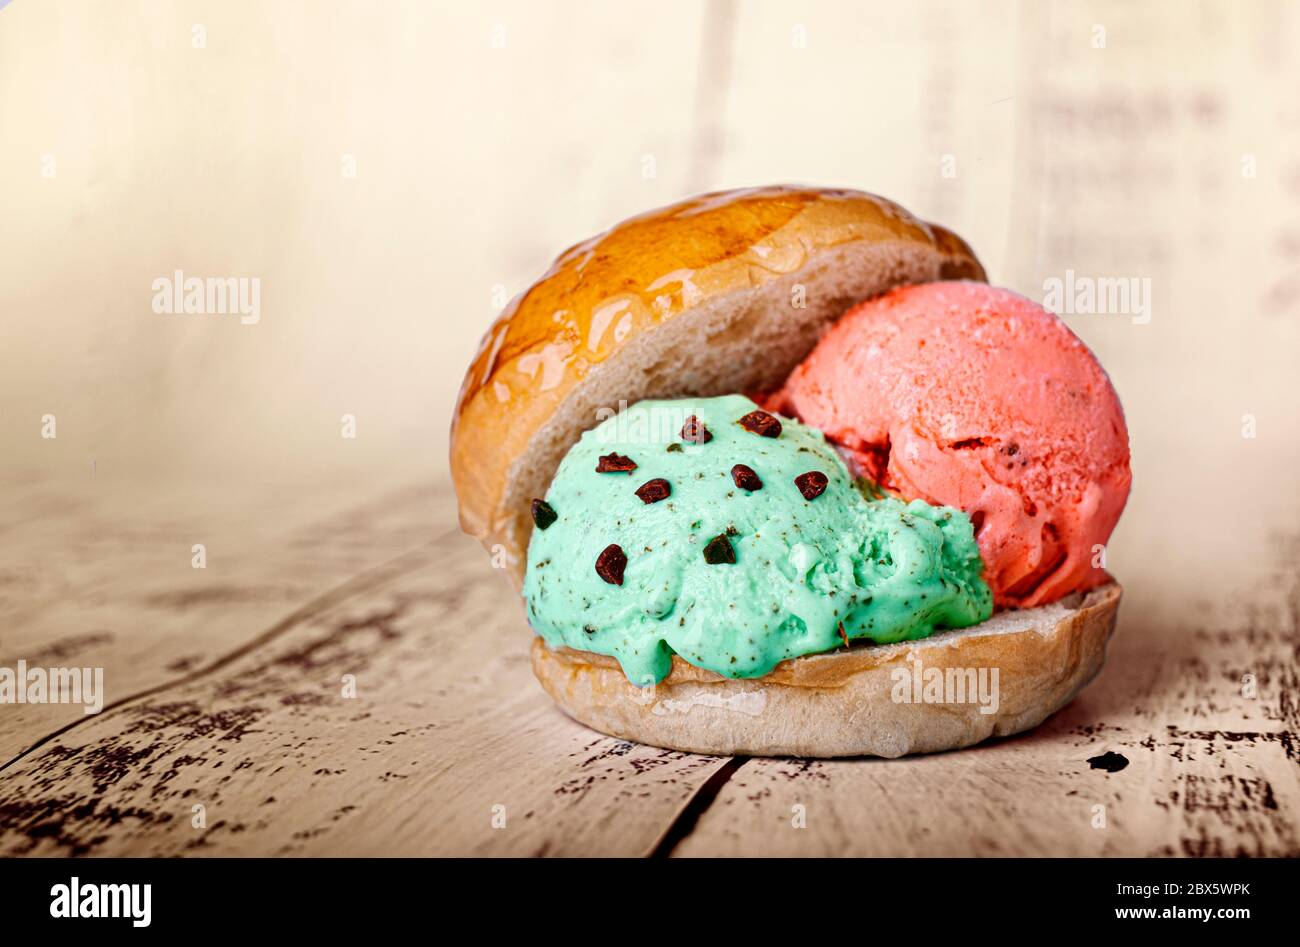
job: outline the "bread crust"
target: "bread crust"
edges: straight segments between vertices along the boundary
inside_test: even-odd
[[[543,494],[561,457],[582,432],[599,422],[594,409],[654,397],[707,396],[775,387],[814,344],[821,330],[856,302],[903,283],[945,279],[985,279],[984,270],[965,241],[944,228],[921,221],[888,200],[864,192],[796,187],[768,187],[703,195],[629,220],[563,253],[542,278],[513,301],[488,330],[463,382],[452,424],[450,458],[463,529],[503,558],[507,573],[519,584],[532,523],[526,511],[529,498]],[[708,351],[692,376],[677,348],[706,338]],[[801,306],[791,300],[802,289]]]
[[[889,757],[954,749],[1033,728],[1068,703],[1101,669],[1123,590],[1115,582],[1030,610],[1001,612],[979,625],[893,645],[856,645],[850,649],[787,660],[762,679],[734,680],[690,665],[674,655],[671,673],[651,689],[632,687],[613,658],[565,648],[552,649],[537,637],[532,648],[532,668],[545,689],[566,714],[595,730],[625,739],[671,749],[717,755],[832,757],[863,755]],[[990,685],[994,668],[998,671],[994,712],[980,712],[994,702],[905,702],[897,700],[900,678],[909,682],[901,694],[916,696],[910,682],[930,669],[965,674],[982,668]]]

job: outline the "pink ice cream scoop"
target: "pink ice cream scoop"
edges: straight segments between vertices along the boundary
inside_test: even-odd
[[[1019,294],[973,282],[941,282],[900,288],[856,307],[840,319],[768,404],[822,430],[861,474],[906,498],[959,507],[971,517],[996,605],[1032,607],[1107,581],[1101,553],[1125,505],[1131,482],[1127,428],[1116,392],[1092,353],[1058,318]]]

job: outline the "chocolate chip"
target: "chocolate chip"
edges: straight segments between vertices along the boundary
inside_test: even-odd
[[[557,515],[553,508],[544,500],[535,498],[531,502],[531,514],[537,529],[545,530],[556,521]]]
[[[712,440],[713,435],[709,432],[707,427],[693,415],[686,419],[680,434],[683,441],[698,444],[705,444]]]
[[[743,464],[737,464],[731,468],[731,474],[733,481],[738,488],[748,491],[756,491],[762,488],[762,481],[751,467]]]
[[[713,537],[705,547],[703,553],[706,564],[734,564],[736,560],[734,550],[726,533]]]
[[[798,489],[806,500],[812,500],[821,495],[828,485],[828,479],[826,475],[818,471],[810,471],[796,477],[794,481]]]
[[[671,493],[671,487],[667,479],[657,478],[648,481],[635,491],[636,496],[641,499],[643,503],[650,504],[665,500]]]
[[[666,450],[669,452],[681,452],[683,449],[681,444],[676,442],[668,444]]]
[[[600,456],[595,471],[599,473],[631,473],[638,465],[628,457],[615,453]]]
[[[610,544],[599,554],[594,569],[601,579],[610,584],[622,586],[623,582],[624,571],[628,560],[621,547],[616,544]]]
[[[737,421],[746,431],[765,437],[774,438],[781,434],[782,428],[780,421],[774,416],[762,410],[756,410],[747,414]]]

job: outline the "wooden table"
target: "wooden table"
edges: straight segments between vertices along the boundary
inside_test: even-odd
[[[1130,588],[1105,672],[1079,699],[1034,732],[961,752],[898,760],[720,759],[639,746],[591,732],[558,712],[530,676],[522,611],[477,546],[456,531],[453,498],[446,486],[170,487],[102,483],[88,477],[86,484],[7,484],[0,519],[0,665],[103,666],[109,703],[98,716],[69,705],[0,706],[0,854],[75,855],[1294,855],[1300,853],[1300,703],[1297,699],[1297,585],[1232,620],[1180,623],[1146,617],[1141,588]],[[192,544],[206,545],[207,569],[192,569]],[[1259,696],[1243,697],[1241,678],[1253,673]],[[348,674],[355,679],[355,696],[343,696]]]
[[[1300,410],[1294,383],[1300,304],[1300,125],[1287,90],[1300,84],[1300,19],[1287,4],[1066,2],[746,3],[541,4],[310,4],[137,3],[91,4],[10,3],[0,15],[0,89],[20,90],[0,107],[0,208],[20,225],[0,230],[0,665],[102,666],[111,705],[95,717],[67,705],[0,705],[0,854],[1043,854],[1300,855]],[[993,281],[1036,298],[1064,274],[1150,279],[1152,316],[1066,314],[1112,375],[1125,406],[1133,449],[1134,493],[1107,556],[1127,591],[1106,671],[1077,701],[1032,733],[957,753],[896,761],[724,760],[639,747],[591,733],[556,711],[530,676],[523,614],[478,547],[457,533],[445,466],[447,421],[464,368],[489,320],[562,249],[627,216],[704,190],[781,181],[868,188],[958,231],[976,248]],[[220,317],[152,313],[150,283],[179,269],[192,276],[259,275],[267,313],[254,327]],[[344,413],[360,418],[358,440],[339,436]],[[58,414],[58,440],[38,436],[46,413]]]

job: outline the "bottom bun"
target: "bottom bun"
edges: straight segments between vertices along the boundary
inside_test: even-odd
[[[690,665],[674,655],[671,673],[652,688],[631,686],[614,658],[566,648],[549,648],[539,636],[532,647],[532,669],[544,688],[566,713],[585,725],[609,735],[671,749],[716,755],[827,757],[866,755],[888,757],[955,749],[1030,729],[1070,702],[1100,670],[1121,597],[1120,585],[1113,583],[1029,610],[1000,612],[979,625],[891,645],[856,644],[849,649],[786,660],[761,679],[732,679]]]

